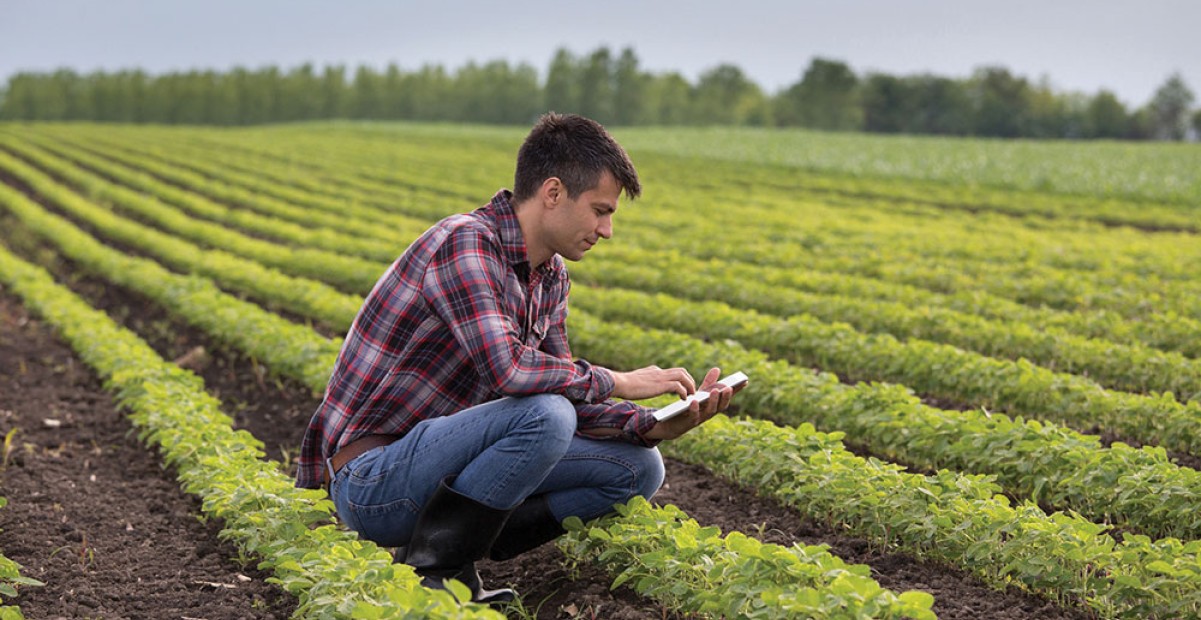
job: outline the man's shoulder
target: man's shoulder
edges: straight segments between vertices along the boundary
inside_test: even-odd
[[[474,213],[461,213],[446,217],[434,224],[417,240],[416,245],[436,248],[441,246],[452,237],[469,242],[476,240],[487,242],[493,241],[497,236],[495,228],[485,219]]]

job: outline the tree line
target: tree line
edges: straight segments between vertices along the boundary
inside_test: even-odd
[[[859,75],[838,59],[814,58],[795,83],[775,93],[767,93],[734,64],[720,64],[700,74],[694,83],[677,72],[646,72],[630,47],[615,55],[607,46],[581,56],[560,48],[550,62],[544,81],[532,65],[496,60],[482,64],[471,62],[452,71],[434,63],[408,72],[394,63],[381,70],[361,64],[351,72],[343,64],[317,68],[311,62],[285,71],[276,67],[178,72],[154,75],[138,70],[82,74],[65,69],[47,73],[24,72],[12,76],[0,96],[0,120],[80,120],[139,123],[242,125],[326,119],[422,120],[528,125],[543,110],[580,113],[611,125],[735,125],[897,133],[996,137],[1144,139],[1181,140],[1201,135],[1201,109],[1193,110],[1194,95],[1178,74],[1169,77],[1145,106],[1129,109],[1108,89],[1092,94],[1055,91],[1047,81],[1033,82],[1000,66],[983,66],[965,79],[925,74],[901,76],[875,72]]]

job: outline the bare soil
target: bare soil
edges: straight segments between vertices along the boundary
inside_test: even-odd
[[[49,329],[36,320],[7,292],[0,295],[0,432],[16,431],[0,477],[0,493],[10,501],[0,512],[0,551],[24,566],[23,574],[46,583],[44,587],[23,587],[15,601],[29,619],[80,618],[201,618],[215,620],[288,618],[296,600],[264,580],[268,575],[237,561],[234,546],[218,540],[219,525],[200,521],[199,501],[183,493],[153,451],[144,447],[94,375]]]

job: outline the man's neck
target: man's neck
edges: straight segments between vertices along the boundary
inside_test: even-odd
[[[518,220],[532,270],[536,269],[549,260],[554,253],[541,242],[542,234],[542,211],[532,198],[520,204],[514,205],[514,211]]]

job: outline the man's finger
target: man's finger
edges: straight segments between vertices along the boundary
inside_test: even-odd
[[[723,411],[727,409],[731,401],[734,392],[733,388],[723,386],[720,396],[721,397],[719,410]]]
[[[694,378],[683,368],[673,368],[672,371],[676,373],[688,390],[689,395],[697,390]]]

